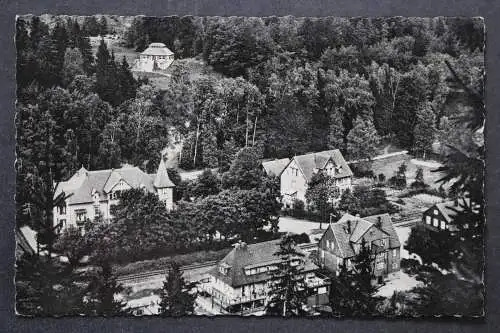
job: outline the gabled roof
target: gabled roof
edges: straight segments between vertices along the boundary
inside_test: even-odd
[[[144,55],[148,55],[167,56],[174,55],[174,54],[171,50],[167,48],[165,44],[161,43],[151,43],[146,50],[145,50],[140,54]]]
[[[174,183],[169,179],[168,173],[164,160],[163,156],[160,160],[160,163],[154,181],[154,186],[157,188],[162,188],[175,187]]]
[[[400,247],[401,245],[400,241],[395,229],[391,218],[389,214],[385,213],[386,214],[381,214],[366,217],[362,218],[376,225],[380,219],[381,225],[379,229],[381,230],[389,236],[389,242],[390,240],[389,248],[393,248]]]
[[[107,200],[107,195],[112,188],[122,179],[133,188],[139,188],[143,185],[149,192],[154,192],[153,179],[137,167],[125,167],[118,169],[113,169],[90,171],[80,169],[76,174],[67,181],[59,183],[55,196],[64,191],[66,195],[72,195],[67,199],[69,205],[76,204],[89,203],[93,202],[92,195],[92,191],[96,190],[101,200]]]
[[[434,209],[434,207],[437,208],[446,220],[447,222],[451,222],[454,216],[459,212],[463,211],[463,206],[465,202],[468,205],[470,205],[470,200],[466,199],[461,199],[463,200],[454,201],[450,201],[439,203],[437,203],[428,210],[429,211]]]
[[[279,249],[280,239],[259,243],[236,247],[221,260],[216,267],[212,268],[208,273],[229,285],[234,287],[266,281],[273,277],[269,272],[250,275],[245,275],[245,269],[260,267],[281,262],[280,258],[274,255]],[[305,260],[304,272],[316,270],[318,267],[305,257],[301,258]],[[221,265],[229,268],[227,275],[221,274],[217,268]]]
[[[297,164],[301,170],[308,183],[317,169],[324,169],[328,161],[332,160],[336,167],[338,168],[337,171],[333,177],[338,178],[350,177],[354,175],[351,170],[340,151],[338,149],[334,150],[331,150],[308,154],[296,156],[292,158]]]
[[[282,172],[287,166],[290,162],[290,158],[282,158],[284,159],[279,159],[268,161],[266,161],[262,162],[262,166],[268,176],[279,176]]]
[[[337,241],[337,247],[333,250],[337,256],[344,258],[349,258],[356,255],[352,244],[360,244],[368,231],[371,230],[375,233],[375,237],[389,238],[389,248],[396,248],[401,246],[400,242],[389,215],[385,214],[375,215],[362,218],[346,213],[336,222],[330,224],[329,228],[332,230],[333,236]]]

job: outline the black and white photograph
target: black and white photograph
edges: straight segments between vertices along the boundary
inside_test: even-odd
[[[16,20],[16,134],[15,313],[21,317],[132,316],[261,316],[341,319],[370,317],[414,319],[485,318],[485,118],[485,25],[482,17],[448,17],[142,16],[17,15]]]

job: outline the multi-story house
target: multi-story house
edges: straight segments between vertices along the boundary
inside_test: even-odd
[[[148,174],[136,167],[128,166],[116,169],[89,171],[83,167],[74,174],[69,180],[59,183],[56,190],[55,197],[64,192],[67,198],[63,204],[53,209],[54,225],[58,225],[62,228],[73,226],[81,229],[85,221],[101,218],[105,221],[111,219],[111,206],[118,203],[121,192],[134,188],[140,188],[146,191],[157,194],[160,200],[164,202],[168,210],[173,209],[173,191],[175,186],[169,178],[165,164],[162,157],[156,174]]]
[[[455,215],[459,212],[463,211],[465,205],[470,206],[470,199],[455,199],[457,200],[448,201],[435,204],[428,209],[423,213],[422,220],[422,224],[431,229],[436,231],[441,230],[446,230],[453,233],[458,230],[453,223],[453,219]],[[470,226],[466,224],[462,227],[467,228]]]
[[[284,169],[285,169],[290,162],[290,158],[285,158],[281,159],[277,159],[264,161],[261,164],[262,168],[267,175],[273,177],[279,177]]]
[[[305,195],[310,181],[313,175],[321,170],[334,179],[334,185],[342,192],[347,189],[351,189],[351,185],[353,174],[350,168],[344,158],[339,149],[307,154],[293,157],[288,164],[283,170],[280,175],[280,188],[282,197],[282,201],[285,207],[290,208],[295,200],[300,200],[306,203]]]
[[[274,255],[279,249],[280,239],[248,245],[242,242],[236,244],[234,249],[209,272],[209,281],[203,285],[203,289],[210,294],[212,302],[220,307],[223,313],[240,313],[244,314],[253,313],[264,309],[267,303],[271,286],[280,275],[275,273],[282,259]],[[308,305],[313,306],[327,304],[330,280],[316,272],[318,268],[311,260],[305,257],[290,258],[290,264],[300,266],[302,275],[305,279],[305,283],[310,293],[308,300]]]
[[[330,224],[319,241],[318,246],[318,260],[321,267],[338,274],[341,265],[345,264],[348,268],[352,268],[352,260],[360,251],[363,239],[366,245],[370,248],[373,258],[373,272],[376,277],[385,276],[400,269],[400,242],[389,215],[385,214],[370,216],[361,218],[350,214],[345,214],[336,222]]]

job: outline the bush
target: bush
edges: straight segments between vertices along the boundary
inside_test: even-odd
[[[420,194],[427,194],[440,197],[443,198],[447,198],[446,193],[442,191],[427,186],[423,188],[413,188],[400,195],[400,198],[411,197]]]
[[[305,211],[305,205],[303,201],[302,200],[294,199],[292,206],[292,213],[291,215],[297,218],[303,218]]]
[[[297,234],[291,235],[292,240],[293,239],[296,244],[309,243],[310,243],[310,239],[308,235],[305,233],[301,233],[303,234]]]
[[[400,176],[401,175],[398,175],[391,177],[389,180],[391,187],[401,190],[405,188],[406,188],[407,184],[406,177]]]
[[[381,172],[378,176],[378,180],[380,183],[384,183],[386,180],[386,176],[382,173]]]
[[[354,175],[354,177],[359,178],[375,178],[375,175],[373,171],[369,166],[362,164],[351,164],[350,167]]]
[[[418,272],[420,264],[417,260],[413,259],[409,259],[403,258],[400,262],[400,266],[403,271],[409,275],[414,275]]]

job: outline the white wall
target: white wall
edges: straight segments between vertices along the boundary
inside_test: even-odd
[[[287,195],[297,191],[295,198],[301,200],[305,202],[305,193],[307,188],[307,184],[306,180],[304,176],[300,170],[295,160],[292,160],[290,164],[287,167],[282,173],[280,179],[280,191],[285,204],[291,204],[292,199]],[[291,171],[295,168],[298,169],[297,175]]]

